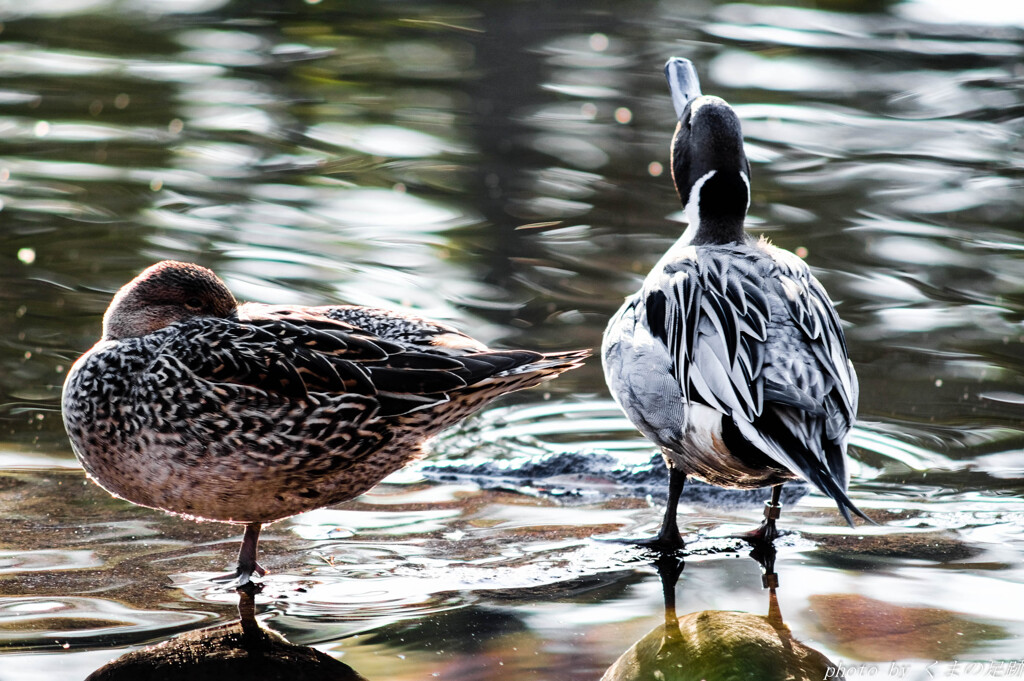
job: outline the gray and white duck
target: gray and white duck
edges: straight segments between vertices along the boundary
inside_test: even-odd
[[[671,145],[671,172],[689,227],[648,274],[640,290],[625,301],[605,330],[602,349],[605,378],[613,396],[637,429],[660,448],[669,471],[669,501],[659,535],[639,543],[670,552],[685,546],[677,526],[677,504],[688,476],[728,488],[773,487],[762,525],[747,537],[755,541],[774,541],[783,483],[802,478],[835,501],[844,519],[852,525],[852,514],[868,519],[848,497],[847,448],[858,405],[858,381],[848,354],[841,322],[827,293],[800,258],[744,231],[744,222],[750,202],[750,166],[745,154],[740,121],[733,109],[719,97],[701,95],[696,69],[688,59],[672,58],[664,67],[678,121]]]
[[[104,316],[102,338],[72,366],[65,381],[62,400],[64,422],[74,450],[89,476],[111,494],[140,505],[192,518],[247,526],[234,579],[239,586],[266,572],[257,564],[257,544],[261,526],[305,511],[350,500],[421,456],[424,440],[477,411],[502,394],[533,386],[579,366],[589,352],[542,353],[523,350],[494,350],[445,324],[391,311],[357,306],[309,307],[238,303],[227,287],[211,270],[192,264],[165,260],[148,268],[117,292]]]

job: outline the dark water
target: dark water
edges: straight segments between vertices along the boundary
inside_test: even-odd
[[[669,55],[694,59],[706,90],[730,100],[742,118],[753,168],[752,225],[805,258],[840,305],[862,390],[852,496],[880,525],[846,529],[828,500],[813,493],[786,511],[778,559],[780,611],[795,640],[849,669],[889,674],[893,660],[911,666],[905,678],[968,674],[1009,674],[1024,656],[1024,225],[1024,9],[1006,0],[822,1],[817,8],[711,3],[438,3],[0,0],[0,518],[0,680],[80,679],[122,653],[234,618],[236,596],[205,581],[230,564],[239,539],[232,527],[190,523],[113,500],[83,477],[59,424],[59,390],[69,363],[95,341],[110,294],[142,268],[165,257],[199,262],[216,270],[243,300],[313,303],[338,301],[409,308],[450,321],[489,343],[551,350],[597,346],[607,317],[682,229],[679,206],[664,168],[674,116],[659,69]],[[676,592],[682,632],[665,655],[661,582],[643,555],[593,535],[638,535],[657,528],[663,490],[642,475],[652,452],[607,399],[598,361],[541,389],[517,395],[436,443],[429,467],[403,472],[358,501],[274,525],[265,534],[266,591],[255,602],[259,620],[298,645],[314,646],[371,679],[599,679],[623,655],[645,656],[669,679],[680,678],[687,627],[702,611],[719,636],[742,625],[717,611],[739,611],[750,628],[765,627],[770,606],[754,561],[730,551],[690,558]],[[684,529],[706,541],[757,521],[757,506],[694,498],[682,505]],[[507,460],[507,475],[442,477],[438,469]],[[607,678],[636,679],[622,662]]]

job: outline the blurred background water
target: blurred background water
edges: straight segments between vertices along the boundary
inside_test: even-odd
[[[99,319],[115,290],[156,259],[173,258],[211,266],[243,300],[320,304],[337,301],[408,309],[449,321],[488,343],[548,350],[598,346],[605,321],[684,227],[667,170],[668,141],[675,122],[660,67],[673,54],[695,60],[705,90],[730,100],[742,119],[754,178],[750,225],[805,258],[839,304],[862,389],[852,496],[881,524],[848,530],[825,498],[813,494],[785,512],[782,525],[799,531],[779,546],[780,609],[796,640],[843,665],[910,664],[921,679],[927,662],[1024,660],[1024,418],[1024,4],[998,0],[833,0],[787,5],[692,2],[330,2],[190,0],[0,0],[0,618],[0,679],[80,679],[122,653],[234,617],[235,595],[209,587],[205,578],[226,568],[238,543],[233,528],[189,523],[112,499],[83,478],[59,421],[59,390],[68,367],[99,335]],[[269,528],[263,545],[271,575],[256,607],[260,620],[295,643],[323,650],[370,679],[595,679],[662,623],[661,585],[642,555],[590,535],[649,533],[660,521],[661,500],[615,485],[614,462],[643,464],[652,450],[608,401],[597,359],[540,390],[521,393],[436,443],[431,463],[507,459],[510,479],[491,485],[408,470],[353,504],[308,514]],[[679,614],[734,610],[761,617],[769,611],[755,562],[728,552],[690,561],[678,586]],[[687,533],[755,523],[759,509],[688,502],[680,515]],[[514,473],[531,459],[599,460],[613,464],[525,482]]]

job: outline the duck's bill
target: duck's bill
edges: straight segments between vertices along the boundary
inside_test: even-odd
[[[689,102],[701,95],[699,80],[695,67],[689,59],[674,57],[669,59],[665,66],[665,73],[669,86],[674,107],[678,117],[682,116],[686,106]]]

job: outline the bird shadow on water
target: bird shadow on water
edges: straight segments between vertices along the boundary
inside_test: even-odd
[[[255,616],[255,595],[260,588],[251,582],[238,589],[239,620],[182,634],[161,643],[130,652],[108,663],[88,676],[86,681],[124,681],[142,679],[153,681],[223,681],[227,679],[245,678],[251,681],[366,681],[365,677],[347,665],[314,648],[290,643],[277,633],[261,626]]]
[[[618,658],[601,677],[601,681],[638,681],[642,679],[662,679],[666,681],[684,681],[717,678],[755,678],[767,681],[782,679],[819,681],[834,674],[836,666],[821,653],[796,640],[783,620],[777,597],[778,579],[775,569],[775,549],[770,545],[761,545],[749,554],[762,566],[762,584],[768,591],[768,613],[764,615],[735,611],[707,610],[678,615],[676,608],[676,585],[686,562],[679,554],[663,554],[653,561],[663,586],[665,621],[635,643]]]

